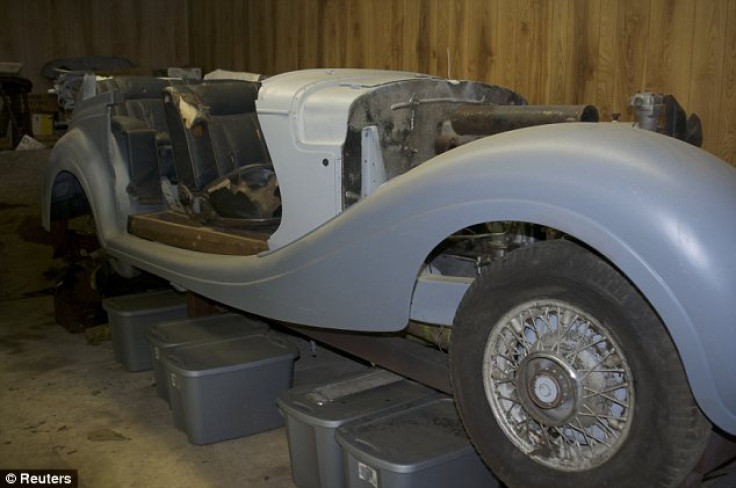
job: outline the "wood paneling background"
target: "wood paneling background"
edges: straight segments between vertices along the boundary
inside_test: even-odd
[[[606,120],[613,113],[621,113],[624,121],[633,119],[626,98],[642,88],[675,95],[687,111],[699,113],[704,123],[705,148],[736,165],[736,0],[103,0],[0,0],[0,60],[23,60],[23,76],[30,78],[39,92],[49,86],[39,73],[44,63],[55,58],[89,55],[111,55],[128,57],[146,73],[155,67],[193,65],[208,70],[219,67],[272,74],[302,68],[325,67],[359,67],[410,70],[445,76],[482,80],[510,87],[524,94],[532,103],[596,103]]]
[[[272,74],[302,68],[325,67],[359,67],[410,70],[445,76],[482,80],[503,85],[519,91],[533,103],[596,103],[605,119],[620,112],[624,121],[634,118],[627,106],[627,97],[643,89],[674,94],[687,111],[699,113],[704,124],[705,148],[736,166],[736,0],[216,0],[189,0],[190,62],[208,71],[215,67]]]
[[[152,69],[167,66],[180,66],[189,63],[187,0],[0,0],[0,61],[22,61],[24,65],[21,76],[28,78],[34,83],[34,92],[43,91],[52,85],[41,75],[41,68],[45,63],[54,59],[82,56],[110,55],[129,58],[143,73],[149,73]]]

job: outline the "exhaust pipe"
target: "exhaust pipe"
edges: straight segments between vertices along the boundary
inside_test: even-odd
[[[457,134],[464,135],[486,136],[517,129],[539,125],[570,122],[599,122],[599,114],[597,108],[592,105],[540,105],[536,106],[524,105],[461,105],[450,117],[452,127]]]

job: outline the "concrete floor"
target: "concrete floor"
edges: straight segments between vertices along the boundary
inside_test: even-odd
[[[52,298],[48,292],[58,278],[62,263],[51,259],[51,249],[40,226],[40,181],[49,151],[20,152],[0,152],[0,350],[0,469],[78,469],[80,487],[215,487],[230,486],[288,488],[294,487],[291,478],[287,439],[283,428],[252,436],[205,446],[191,445],[184,433],[174,428],[169,407],[156,396],[152,372],[129,373],[114,360],[111,342],[89,345],[84,334],[71,334],[55,323]],[[297,340],[304,353],[297,363],[295,382],[302,383],[325,379],[336,373],[359,369],[363,365],[321,348],[312,356],[307,342]]]
[[[128,373],[114,360],[111,342],[90,345],[83,334],[70,334],[55,323],[50,290],[59,278],[63,263],[51,258],[51,248],[40,225],[40,194],[41,176],[50,151],[0,152],[0,330],[0,469],[78,469],[80,487],[213,487],[232,486],[280,488],[292,486],[287,440],[283,428],[248,437],[206,446],[195,446],[189,443],[185,434],[173,427],[170,409],[156,395],[152,372]],[[303,352],[297,364],[295,382],[303,384],[327,379],[334,374],[364,368],[362,364],[318,347],[316,357],[311,356],[307,341],[297,341]],[[712,474],[702,486],[710,488],[736,488],[736,466],[732,464],[721,472]]]

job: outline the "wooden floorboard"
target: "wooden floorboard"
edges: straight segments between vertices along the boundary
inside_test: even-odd
[[[167,211],[148,214],[130,215],[128,223],[128,232],[138,237],[179,248],[212,254],[233,255],[253,255],[268,250],[267,242],[270,232],[265,230],[261,231],[241,228],[210,227],[195,221],[185,215]]]

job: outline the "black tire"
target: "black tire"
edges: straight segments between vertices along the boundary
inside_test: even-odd
[[[711,426],[696,405],[675,346],[656,313],[629,282],[601,258],[578,245],[562,240],[541,243],[511,253],[487,268],[468,290],[456,314],[450,359],[453,387],[458,409],[470,437],[485,462],[509,488],[650,487],[676,487],[684,479],[703,453]],[[574,353],[602,336],[606,340]],[[546,330],[541,316],[551,324]],[[523,313],[535,318],[525,322]],[[594,364],[605,357],[602,367]],[[585,449],[577,449],[576,439]],[[490,361],[484,370],[484,357]],[[573,452],[580,456],[573,462]]]

